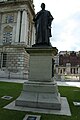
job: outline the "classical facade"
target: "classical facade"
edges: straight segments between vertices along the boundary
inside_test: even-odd
[[[34,10],[33,0],[0,0],[0,77],[23,78],[25,79],[27,77],[29,64],[28,62],[29,60],[29,55],[26,53],[25,48],[32,46],[35,42],[35,30],[33,20],[33,16],[35,15]]]

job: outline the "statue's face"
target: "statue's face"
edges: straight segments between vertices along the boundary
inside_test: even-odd
[[[41,5],[42,10],[43,9],[45,9],[45,4],[43,2]]]

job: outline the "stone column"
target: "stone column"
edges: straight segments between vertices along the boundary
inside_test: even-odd
[[[61,81],[64,81],[65,80],[65,76],[63,74],[61,77]]]
[[[62,74],[60,73],[61,69],[59,67],[59,74]]]
[[[27,17],[27,11],[25,9],[22,14],[22,20],[21,29],[21,33],[20,42],[25,43],[26,43],[28,30],[28,27],[27,20],[28,22]]]
[[[77,68],[75,68],[75,74],[77,74]]]
[[[78,74],[80,74],[80,66],[78,69]]]
[[[20,29],[20,25],[21,13],[22,12],[18,11],[17,20],[16,33],[16,37],[15,42],[17,42],[18,44],[19,40]]]
[[[59,72],[58,67],[56,67],[56,74],[60,73]]]
[[[32,30],[32,45],[35,44],[35,28],[33,23]]]
[[[78,69],[79,80],[80,82],[80,66]]]
[[[62,74],[64,74],[64,71],[62,67]]]
[[[70,63],[66,63],[66,70],[67,74],[70,74],[71,72],[70,73],[71,65]]]

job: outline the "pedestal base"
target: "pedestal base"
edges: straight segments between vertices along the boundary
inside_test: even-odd
[[[16,106],[31,107],[38,108],[47,109],[60,110],[61,108],[60,93],[59,95],[56,83],[52,82],[45,82],[47,83],[43,82],[26,82],[28,83],[24,83],[23,88],[23,92],[22,90],[21,94],[17,99],[15,103]]]

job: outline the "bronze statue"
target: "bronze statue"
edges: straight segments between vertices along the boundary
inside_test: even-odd
[[[50,42],[49,37],[51,37],[51,24],[53,19],[54,19],[50,12],[46,10],[45,9],[45,5],[43,2],[41,5],[42,10],[38,12],[35,16],[33,20],[35,22],[36,34],[36,45],[50,45]]]

